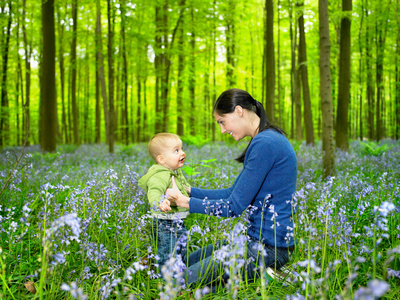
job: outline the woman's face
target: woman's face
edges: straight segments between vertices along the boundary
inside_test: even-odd
[[[243,123],[243,108],[239,106],[237,106],[234,111],[234,112],[222,115],[219,115],[215,110],[214,115],[214,116],[217,122],[220,126],[222,134],[227,133],[231,135],[237,142],[246,136],[245,129],[245,127]]]

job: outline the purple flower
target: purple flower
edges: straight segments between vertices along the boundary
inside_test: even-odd
[[[60,288],[62,290],[70,292],[71,296],[75,299],[85,300],[89,298],[83,293],[83,292],[82,288],[78,287],[77,283],[75,282],[71,282],[70,285],[63,283]]]
[[[371,299],[372,300],[377,299],[381,297],[389,290],[390,286],[387,282],[381,280],[375,279],[373,280],[372,280],[368,283],[367,287],[360,287],[354,294],[354,299],[357,300],[367,300]]]

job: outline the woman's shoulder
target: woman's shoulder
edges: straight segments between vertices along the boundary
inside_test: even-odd
[[[251,147],[255,149],[262,149],[264,152],[267,148],[271,156],[274,153],[278,155],[279,153],[284,152],[291,151],[292,147],[289,141],[285,135],[273,129],[266,129],[258,134],[254,137],[249,148]]]
[[[257,142],[271,143],[275,143],[279,141],[288,141],[286,137],[284,135],[277,131],[273,129],[266,129],[261,132],[254,137],[253,140]]]

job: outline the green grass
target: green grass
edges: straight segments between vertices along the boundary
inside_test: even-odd
[[[115,155],[108,154],[106,145],[60,146],[57,153],[42,155],[35,145],[24,150],[31,156],[25,157],[10,180],[10,184],[0,197],[0,248],[0,299],[73,299],[73,293],[60,289],[63,284],[76,285],[76,293],[82,293],[90,299],[155,299],[170,292],[166,288],[177,288],[172,294],[178,299],[194,299],[204,287],[198,286],[190,290],[178,288],[156,277],[157,271],[153,264],[156,251],[150,237],[150,225],[146,213],[148,209],[143,192],[137,187],[137,180],[145,173],[152,163],[147,153],[147,144],[117,146]],[[285,280],[262,278],[253,283],[240,280],[241,276],[232,277],[238,281],[213,294],[203,295],[203,299],[281,299],[301,297],[308,299],[334,299],[337,295],[344,299],[362,299],[361,295],[373,296],[383,289],[384,299],[398,299],[400,295],[400,257],[400,142],[385,141],[380,144],[353,142],[349,152],[336,151],[336,177],[330,180],[322,179],[320,146],[311,147],[301,143],[293,143],[298,159],[297,211],[295,217],[296,248],[287,266],[293,276]],[[246,144],[200,143],[190,140],[185,147],[187,163],[185,170],[192,185],[205,188],[229,188],[242,167],[232,159],[242,152]],[[188,247],[190,251],[226,238],[241,218],[228,219],[192,214],[184,221],[188,229],[199,226],[202,233],[192,233]],[[0,188],[4,184],[16,158],[5,150],[0,155]],[[24,285],[32,281],[37,292],[33,295]],[[238,273],[233,262],[231,272]],[[139,265],[146,267],[143,271],[134,267]],[[59,219],[70,214],[70,219]],[[385,208],[384,203],[394,205]],[[385,282],[390,289],[384,289]]]

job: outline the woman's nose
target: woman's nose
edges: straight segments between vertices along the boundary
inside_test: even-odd
[[[222,124],[220,124],[220,128],[222,135],[225,131],[225,130]]]

